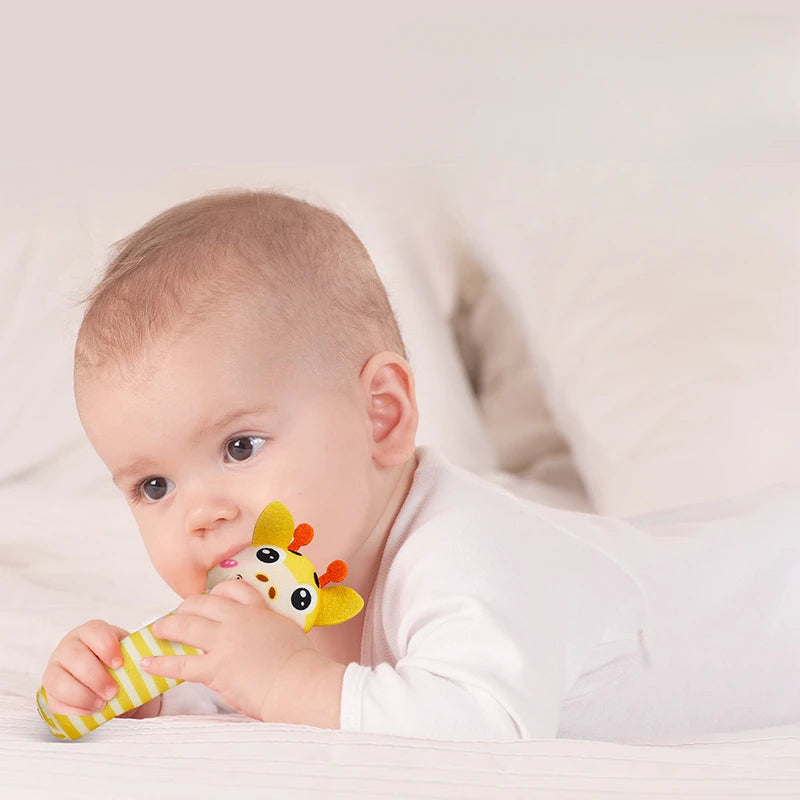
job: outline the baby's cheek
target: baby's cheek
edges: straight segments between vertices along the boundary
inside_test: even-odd
[[[205,591],[206,575],[204,570],[193,567],[190,562],[179,559],[163,560],[154,564],[158,573],[167,584],[179,595],[183,598],[196,594],[200,594]]]

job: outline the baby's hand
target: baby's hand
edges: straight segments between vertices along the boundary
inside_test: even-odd
[[[91,620],[69,632],[57,646],[50,659],[43,675],[43,683],[50,709],[54,714],[88,715],[100,710],[118,691],[117,685],[104,667],[119,668],[123,662],[119,641],[129,633],[102,620]]]
[[[143,660],[142,665],[145,670],[154,674],[203,683],[218,694],[235,710],[257,719],[269,719],[274,712],[272,695],[276,692],[297,698],[297,692],[278,692],[279,678],[293,669],[291,664],[300,653],[316,653],[306,635],[296,623],[270,609],[262,596],[251,586],[243,581],[229,580],[218,584],[210,593],[187,598],[174,614],[158,620],[153,627],[154,635],[194,646],[204,651],[199,655],[158,656]]]

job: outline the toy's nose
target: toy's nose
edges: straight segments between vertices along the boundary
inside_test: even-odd
[[[263,573],[256,573],[255,577],[260,581],[263,582],[267,582],[269,581],[269,577]]]

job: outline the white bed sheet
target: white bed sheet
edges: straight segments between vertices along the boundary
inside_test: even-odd
[[[122,500],[113,496],[46,495],[42,485],[0,486],[4,524],[0,579],[4,600],[0,615],[0,634],[6,646],[0,650],[0,795],[15,798],[102,798],[214,797],[242,790],[245,796],[332,797],[486,798],[507,797],[800,797],[800,726],[710,738],[690,744],[627,745],[563,740],[508,743],[450,743],[349,734],[298,727],[257,723],[234,716],[160,718],[146,721],[114,720],[83,741],[67,743],[54,740],[36,714],[33,697],[49,652],[65,631],[84,620],[98,615],[132,628],[170,609],[178,600],[151,570]]]
[[[75,743],[55,742],[36,716],[31,701],[16,704],[6,699],[0,702],[0,783],[5,797],[41,799],[57,796],[66,800],[90,797],[117,798],[215,798],[241,792],[243,796],[282,797],[502,798],[659,797],[705,798],[716,797],[796,797],[800,792],[800,727],[692,744],[642,746],[563,740],[508,743],[454,743],[347,734],[302,727],[258,723],[228,716],[113,721],[91,738]]]

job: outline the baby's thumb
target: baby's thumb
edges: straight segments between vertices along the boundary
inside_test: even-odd
[[[251,585],[244,580],[234,579],[229,579],[221,582],[214,586],[209,594],[225,597],[244,605],[264,605],[265,601],[261,594]]]

